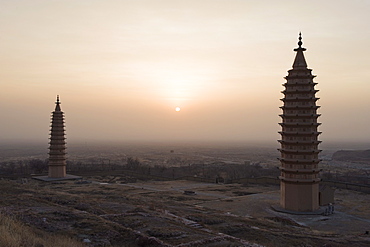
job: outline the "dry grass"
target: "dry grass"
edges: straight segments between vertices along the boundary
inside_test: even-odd
[[[207,246],[211,247],[240,246],[242,242],[258,243],[268,247],[284,246],[325,246],[340,247],[349,246],[356,247],[365,246],[366,237],[356,237],[348,231],[342,235],[326,233],[326,229],[332,229],[334,224],[338,226],[343,214],[334,214],[329,220],[323,221],[314,220],[314,223],[322,225],[323,231],[314,232],[308,227],[297,226],[286,220],[278,219],[276,213],[270,209],[271,202],[278,202],[278,193],[273,188],[253,186],[210,184],[198,183],[183,181],[134,183],[136,184],[109,184],[87,183],[80,184],[73,181],[66,181],[59,183],[47,183],[31,180],[26,185],[6,180],[0,180],[0,247],[22,246],[26,247],[71,246],[84,246],[82,242],[85,238],[90,240],[89,246],[174,246]],[[358,221],[354,221],[352,216],[346,226],[351,224],[352,233]],[[193,190],[197,195],[185,196],[183,190]],[[228,238],[220,239],[220,235],[227,234]]]
[[[40,231],[36,231],[25,225],[13,218],[0,213],[0,246],[15,247],[81,247],[85,245],[65,236],[58,235],[47,233]]]

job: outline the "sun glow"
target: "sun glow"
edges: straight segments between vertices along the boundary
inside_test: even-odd
[[[157,64],[156,67],[150,66],[153,71],[149,75],[149,79],[152,81],[156,81],[155,86],[155,91],[157,91],[160,97],[167,99],[175,99],[178,101],[184,101],[192,99],[202,93],[207,86],[206,84],[208,77],[203,70],[201,71],[193,68],[189,68],[189,65],[186,63],[178,63],[172,64],[169,62],[162,62],[164,63]]]
[[[177,112],[178,112],[182,109],[180,107],[176,107],[175,110]]]

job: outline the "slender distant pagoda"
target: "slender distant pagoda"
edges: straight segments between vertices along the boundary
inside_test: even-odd
[[[58,94],[57,98],[55,110],[52,114],[51,129],[50,137],[49,158],[49,167],[48,178],[62,178],[66,177],[66,148],[64,122],[64,114],[61,110],[59,98]]]
[[[321,141],[318,140],[318,136],[322,133],[317,130],[320,123],[316,122],[320,115],[317,112],[318,107],[315,102],[319,99],[314,95],[319,91],[314,88],[317,83],[313,83],[314,76],[311,69],[308,69],[303,52],[307,49],[302,47],[302,38],[300,32],[299,37],[298,48],[294,49],[296,56],[293,65],[293,69],[288,71],[288,76],[285,77],[286,81],[283,85],[285,89],[282,93],[284,94],[282,109],[284,113],[280,115],[282,119],[281,126],[282,127],[280,144],[281,159],[279,159],[281,163],[280,169],[281,173],[280,179],[281,183],[281,198],[280,202],[282,207],[287,210],[298,211],[314,211],[319,209],[319,170],[318,165],[320,161],[318,157],[319,152],[318,145]]]

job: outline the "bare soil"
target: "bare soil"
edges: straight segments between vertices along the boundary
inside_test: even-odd
[[[369,195],[346,191],[337,191],[336,212],[330,216],[312,216],[290,215],[277,212],[271,209],[271,205],[277,205],[279,198],[279,188],[274,186],[263,186],[232,184],[211,184],[186,181],[170,181],[160,182],[152,181],[132,183],[120,183],[126,178],[114,176],[86,177],[84,181],[67,181],[52,183],[30,180],[23,184],[8,180],[0,180],[0,212],[14,216],[29,226],[45,231],[69,236],[86,243],[86,246],[231,246],[364,246],[370,246],[370,236],[363,233],[370,230],[370,210],[367,206]],[[195,192],[184,195],[184,190]]]

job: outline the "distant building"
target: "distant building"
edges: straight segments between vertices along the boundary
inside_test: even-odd
[[[334,202],[334,198],[335,188],[325,185],[321,185],[319,189],[319,202],[320,206],[324,206],[335,203]]]
[[[64,118],[64,114],[61,110],[59,98],[59,94],[57,97],[56,106],[54,112],[52,112],[52,116],[50,137],[49,156],[49,167],[48,178],[62,178],[66,177],[66,151],[65,143],[66,145],[65,139]]]
[[[300,33],[299,37],[298,48],[294,49],[297,53],[293,65],[293,69],[288,71],[288,76],[285,77],[286,81],[283,85],[285,89],[282,93],[284,94],[282,110],[284,114],[281,114],[282,122],[278,124],[282,127],[280,143],[282,147],[278,150],[282,153],[280,159],[281,164],[280,168],[281,172],[280,180],[281,188],[281,198],[280,202],[282,207],[287,210],[298,211],[314,211],[319,209],[319,170],[318,165],[320,161],[317,156],[321,150],[318,149],[319,140],[318,135],[322,133],[316,130],[320,124],[316,121],[320,115],[317,112],[318,107],[315,102],[319,99],[314,96],[319,91],[314,88],[317,83],[312,82],[315,77],[307,67],[306,61],[303,53],[306,49],[302,47],[302,38]]]

